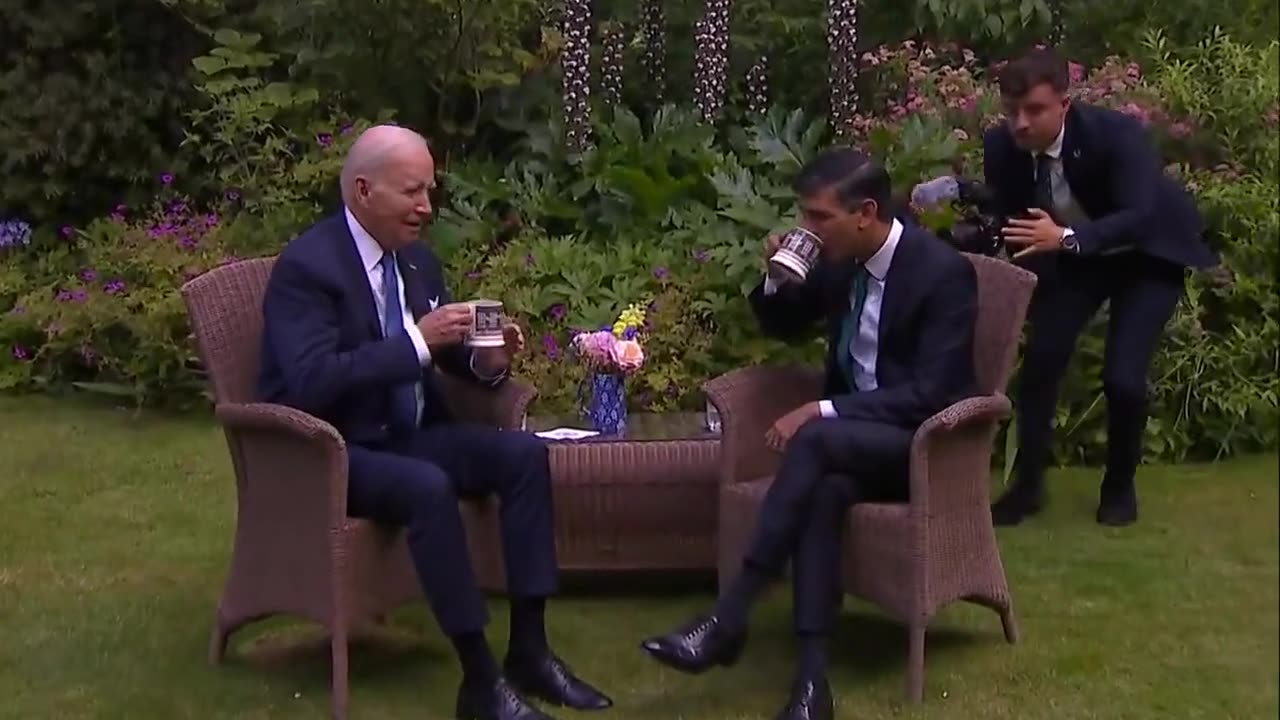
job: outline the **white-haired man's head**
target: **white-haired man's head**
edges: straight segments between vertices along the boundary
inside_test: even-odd
[[[434,161],[425,138],[410,129],[392,125],[379,125],[364,131],[353,144],[345,160],[340,179],[343,202],[361,224],[385,250],[395,251],[416,241],[424,224],[430,219],[433,210],[428,193],[435,185]]]

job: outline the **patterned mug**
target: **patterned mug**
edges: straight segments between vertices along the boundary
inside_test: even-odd
[[[804,228],[795,227],[782,236],[780,247],[770,259],[770,274],[785,282],[803,283],[818,261],[823,242],[817,235]]]
[[[471,347],[503,347],[505,343],[505,316],[503,310],[504,306],[501,301],[482,299],[469,302],[473,310],[472,326],[465,343]]]

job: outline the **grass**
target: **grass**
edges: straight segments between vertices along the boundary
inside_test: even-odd
[[[925,704],[916,708],[902,705],[906,633],[860,603],[849,603],[833,652],[839,718],[993,718],[1275,718],[1279,709],[1277,458],[1270,454],[1211,466],[1146,467],[1141,476],[1143,520],[1130,530],[1102,530],[1091,521],[1098,472],[1072,469],[1053,476],[1054,500],[1046,518],[999,534],[1025,638],[1018,646],[1004,645],[995,613],[963,605],[944,612],[929,635]],[[305,623],[274,619],[237,636],[228,663],[215,669],[204,662],[208,630],[222,579],[233,521],[233,485],[221,433],[205,418],[164,418],[43,399],[0,401],[0,506],[6,511],[0,550],[0,718],[326,718],[328,661],[322,634]],[[633,720],[725,720],[771,718],[785,694],[792,660],[787,593],[771,595],[756,614],[748,653],[739,667],[689,679],[644,659],[635,644],[642,635],[666,628],[710,602],[710,587],[673,583],[666,589],[578,592],[555,601],[550,612],[552,640],[574,666],[615,695],[616,709],[594,717]],[[352,718],[448,718],[458,676],[446,642],[421,606],[397,614],[388,637],[356,646],[352,662]],[[505,610],[495,598],[490,638],[499,651],[505,639]]]

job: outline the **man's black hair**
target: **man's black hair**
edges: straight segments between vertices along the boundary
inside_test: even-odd
[[[1039,85],[1048,84],[1058,93],[1066,93],[1070,86],[1070,76],[1068,62],[1051,48],[1036,48],[1007,64],[1000,70],[997,80],[1002,96],[1010,98],[1022,98]]]
[[[893,218],[891,178],[885,168],[860,151],[847,147],[837,147],[822,151],[803,167],[793,182],[793,189],[801,198],[810,197],[825,189],[832,188],[843,209],[852,212],[865,200],[876,201],[877,217],[886,223]]]

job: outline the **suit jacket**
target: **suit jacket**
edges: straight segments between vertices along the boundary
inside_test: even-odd
[[[452,419],[432,376],[434,368],[480,382],[470,368],[470,351],[462,345],[432,350],[432,359],[425,370],[407,333],[385,340],[363,263],[342,212],[317,223],[287,245],[274,264],[263,302],[264,325],[258,383],[259,399],[297,408],[331,423],[350,444],[380,445],[395,439],[389,436],[391,388],[397,384],[421,381],[424,389],[423,425]],[[425,245],[415,244],[398,251],[398,265],[408,307],[415,320],[451,300],[438,259]]]
[[[885,279],[878,336],[876,371],[877,389],[869,391],[851,390],[836,362],[837,352],[849,352],[839,344],[843,322],[850,309],[850,292],[855,263],[820,262],[803,285],[782,285],[773,295],[764,295],[763,281],[748,298],[764,332],[785,341],[808,338],[818,320],[824,320],[828,341],[825,391],[839,417],[886,423],[913,429],[944,408],[977,392],[974,365],[974,339],[977,310],[977,279],[972,264],[960,253],[928,232],[906,224]]]
[[[1217,255],[1202,241],[1204,223],[1191,195],[1172,178],[1166,175],[1154,146],[1139,121],[1118,111],[1075,102],[1066,114],[1062,159],[1064,173],[1074,199],[1092,220],[1073,229],[1082,255],[1092,255],[1131,244],[1139,251],[1184,267],[1205,268],[1218,264]],[[994,191],[1002,214],[1020,213],[1034,205],[1035,163],[1032,154],[1017,147],[1006,123],[987,130],[984,136],[984,171],[986,184]]]

